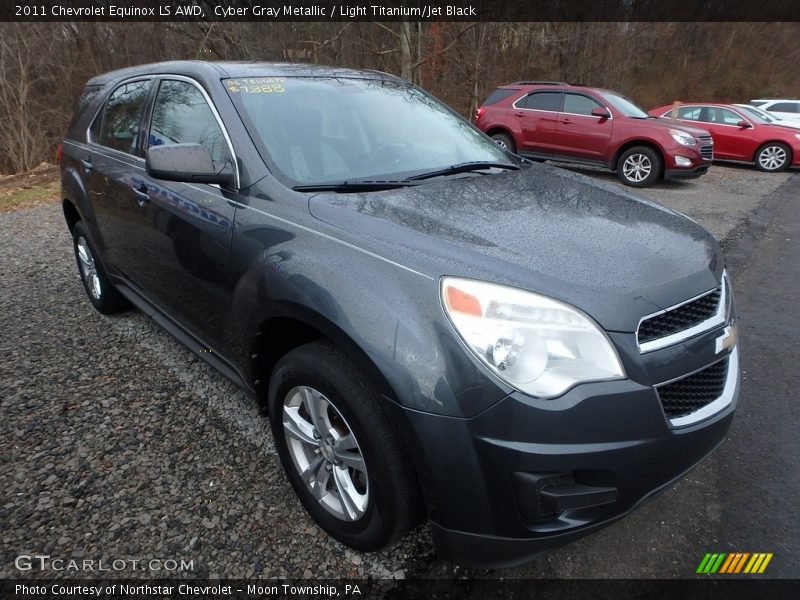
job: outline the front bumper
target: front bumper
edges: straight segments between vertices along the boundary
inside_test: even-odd
[[[708,164],[693,168],[685,168],[665,169],[664,178],[672,180],[681,179],[692,179],[697,178],[707,173],[709,167]]]
[[[619,519],[649,497],[668,487],[723,442],[732,420],[739,390],[738,349],[728,350],[731,367],[723,390],[728,401],[698,422],[678,428],[670,423],[652,385],[725,356],[709,350],[722,330],[718,328],[682,344],[637,357],[641,370],[627,368],[630,380],[579,385],[560,398],[542,401],[516,392],[471,419],[462,419],[409,411],[405,414],[419,441],[427,466],[433,504],[429,509],[434,541],[440,557],[464,566],[499,567],[525,562]],[[623,363],[633,359],[622,350]],[[646,381],[648,371],[659,380]]]

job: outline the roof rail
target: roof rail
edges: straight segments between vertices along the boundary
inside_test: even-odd
[[[514,82],[508,85],[562,85],[564,86],[571,85],[565,82],[553,81],[541,81],[535,80],[531,81],[525,80],[527,81],[520,81]]]

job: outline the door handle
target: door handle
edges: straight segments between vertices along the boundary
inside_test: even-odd
[[[567,118],[560,121],[562,124],[566,124],[566,125],[574,123],[573,122],[573,121]]]
[[[93,169],[90,156],[86,158],[82,159],[80,159],[81,166],[82,165],[87,172],[92,170]]]
[[[138,186],[134,185],[131,185],[131,189],[133,190],[135,196],[140,207],[142,207],[146,204],[149,203],[150,199],[147,188],[146,184],[139,184]]]
[[[520,117],[521,118],[525,116],[526,115],[522,112],[518,112],[514,113],[516,117]]]

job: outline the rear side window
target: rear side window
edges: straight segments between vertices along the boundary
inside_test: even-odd
[[[687,107],[678,109],[678,118],[686,120],[698,121],[702,120],[701,117],[702,108],[698,107]],[[670,113],[666,113],[671,116],[671,110]]]
[[[772,105],[767,110],[771,111],[797,113],[799,104],[797,103],[785,102],[780,102]]]
[[[564,108],[562,112],[580,115],[591,115],[591,111],[596,108],[603,108],[598,102],[586,96],[572,93],[566,93],[564,99]]]
[[[520,90],[506,89],[496,89],[489,95],[483,103],[484,106],[487,106],[495,104],[513,95]]]
[[[561,102],[561,92],[534,92],[526,97],[524,100],[524,108],[531,109],[551,111],[559,111]]]
[[[102,117],[102,123],[97,134],[96,123],[92,128],[92,138],[102,145],[129,154],[136,154],[138,143],[142,113],[150,84],[149,80],[126,83],[116,89],[109,98]]]
[[[752,101],[748,104],[750,104],[756,107],[760,107],[768,102],[766,101]]]
[[[209,152],[214,162],[223,162],[230,159],[223,133],[212,111],[201,92],[192,84],[184,81],[164,80],[160,83],[154,106],[148,140],[148,147],[167,144],[188,143],[196,143],[204,146]]]

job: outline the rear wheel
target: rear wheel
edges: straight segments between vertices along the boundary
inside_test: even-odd
[[[106,272],[99,260],[97,252],[89,237],[87,230],[82,222],[78,221],[73,227],[73,243],[80,276],[90,301],[99,312],[106,314],[112,314],[130,308],[130,304],[110,283]]]
[[[513,153],[517,152],[516,151],[516,147],[513,139],[508,134],[502,133],[496,133],[491,136],[494,141],[500,146],[505,149]]]
[[[618,177],[624,184],[635,187],[646,187],[655,183],[661,176],[663,162],[658,152],[649,147],[641,146],[631,148],[624,152],[618,161],[617,172]]]
[[[769,172],[779,172],[787,169],[791,162],[791,151],[788,146],[781,143],[773,142],[775,143],[767,143],[758,150],[755,157],[755,163],[757,168],[762,171]]]
[[[271,377],[268,398],[273,436],[285,472],[305,509],[324,530],[339,541],[360,551],[378,550],[396,541],[414,525],[418,514],[415,478],[393,427],[381,406],[377,393],[357,366],[346,356],[326,342],[313,342],[290,352],[278,362]]]

